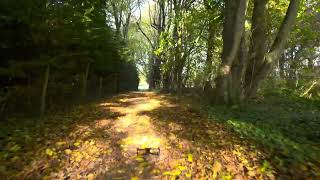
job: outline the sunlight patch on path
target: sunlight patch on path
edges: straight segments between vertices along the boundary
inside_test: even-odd
[[[121,132],[126,134],[126,137],[120,140],[119,143],[123,149],[124,156],[133,158],[136,154],[137,148],[152,148],[165,147],[167,141],[158,135],[160,134],[155,131],[155,127],[153,125],[150,121],[150,117],[144,115],[140,115],[140,113],[153,110],[160,107],[160,100],[149,97],[154,94],[149,93],[147,97],[131,98],[123,98],[119,100],[121,102],[131,104],[126,107],[110,107],[111,110],[117,112],[125,114],[124,116],[120,117],[115,121],[114,128],[116,132]]]
[[[135,93],[136,97],[125,94],[113,104],[102,104],[105,108],[109,108],[113,112],[119,113],[123,115],[114,120],[114,123],[110,131],[122,134],[124,137],[111,139],[118,139],[117,144],[119,144],[121,148],[121,155],[125,159],[118,162],[124,162],[124,165],[108,171],[110,175],[106,177],[112,178],[117,177],[121,178],[140,177],[144,179],[160,179],[163,177],[175,176],[179,174],[185,176],[189,176],[191,172],[187,171],[188,160],[188,150],[190,146],[190,142],[186,140],[178,139],[174,133],[166,134],[166,131],[162,131],[157,124],[155,124],[156,119],[152,118],[149,114],[162,107],[174,107],[176,106],[167,101],[165,97],[151,92]],[[137,149],[151,148],[160,149],[160,155],[144,155],[138,154]],[[170,123],[170,126],[177,130],[182,129],[182,127],[174,123]],[[119,168],[121,173],[119,173]]]

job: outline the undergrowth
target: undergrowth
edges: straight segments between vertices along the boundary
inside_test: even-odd
[[[320,159],[320,101],[302,98],[287,91],[275,92],[265,93],[263,97],[259,100],[242,105],[229,107],[223,106],[212,106],[208,108],[209,117],[214,120],[220,121],[228,125],[242,137],[251,139],[255,141],[259,144],[264,147],[265,151],[269,153],[272,160],[280,169],[291,169],[291,167],[297,167],[310,170],[315,174],[319,175]]]

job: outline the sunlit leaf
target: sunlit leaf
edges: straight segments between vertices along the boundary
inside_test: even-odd
[[[64,141],[60,141],[55,144],[58,146],[62,146],[66,144],[68,144]]]
[[[152,172],[154,174],[159,174],[160,172],[160,170],[158,169],[153,169]]]
[[[48,156],[53,156],[55,154],[54,149],[51,149],[47,148],[45,152]]]
[[[189,153],[188,156],[188,158],[187,158],[189,162],[193,162],[193,155]]]
[[[87,175],[87,180],[93,180],[94,178],[94,174],[91,173]]]
[[[74,146],[78,146],[76,147],[80,146],[80,145],[82,141],[78,140],[74,143]]]
[[[178,166],[178,168],[181,172],[182,171],[186,170],[187,167],[185,166]]]
[[[64,152],[69,155],[70,154],[72,153],[72,150],[68,149],[65,149]]]
[[[136,176],[134,176],[130,178],[132,179],[130,180],[140,180],[140,178]]]
[[[187,173],[184,175],[188,178],[191,178],[191,173]]]
[[[139,162],[143,162],[145,160],[140,156],[138,156],[134,159],[137,160]]]
[[[212,170],[214,174],[219,173],[217,172],[221,171],[222,167],[220,162],[219,161],[215,161],[213,165]]]

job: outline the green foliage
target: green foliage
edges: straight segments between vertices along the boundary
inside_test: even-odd
[[[233,108],[219,106],[210,108],[209,115],[212,119],[224,122],[242,137],[251,139],[260,145],[264,146],[271,157],[275,157],[273,161],[277,164],[280,169],[292,168],[298,165],[306,166],[312,169],[316,172],[316,167],[319,163],[320,155],[319,139],[320,139],[319,129],[320,109],[320,102],[298,97],[289,92],[284,89],[280,93],[275,91],[266,93],[264,98],[255,102]]]
[[[48,92],[50,104],[55,104],[59,98],[67,100],[76,99],[79,94],[81,85],[83,83],[82,76],[86,70],[88,63],[91,64],[89,71],[89,80],[94,81],[94,78],[103,78],[107,80],[104,82],[105,90],[116,89],[115,87],[119,85],[113,81],[122,81],[129,84],[126,90],[136,89],[138,82],[137,80],[138,76],[136,72],[136,67],[129,62],[128,56],[125,52],[126,45],[125,40],[117,36],[109,23],[112,20],[107,15],[105,3],[100,1],[77,1],[73,0],[59,1],[37,2],[28,0],[21,3],[16,1],[5,1],[1,2],[0,26],[1,40],[0,48],[1,52],[0,73],[0,85],[1,91],[7,93],[13,89],[34,89],[30,91],[38,92],[42,85],[42,80],[44,71],[47,65],[50,65],[49,85]],[[23,107],[30,107],[30,102],[33,104],[31,107],[37,107],[38,102],[37,97],[26,91],[23,95],[16,96],[16,100],[8,99],[6,104],[11,104],[7,112],[12,113],[18,110],[14,108],[16,102],[22,102],[18,105],[24,104],[19,109],[23,110]],[[127,70],[133,79],[125,79],[123,75],[121,79],[116,79],[116,75],[120,72],[126,74]],[[34,100],[26,101],[20,98],[24,96]],[[98,89],[97,84],[93,85]]]

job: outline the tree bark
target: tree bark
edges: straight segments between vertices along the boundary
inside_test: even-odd
[[[175,46],[174,49],[174,64],[173,75],[174,87],[174,91],[179,92],[180,92],[180,90],[182,82],[182,70],[183,66],[181,60],[182,62],[181,51],[181,38],[179,32],[179,26],[180,8],[180,2],[178,2],[175,0],[174,3],[174,15],[175,13],[174,19],[173,30],[172,34]]]
[[[294,23],[298,12],[300,1],[301,0],[291,0],[284,19],[279,30],[279,31],[269,52],[265,54],[264,60],[262,64],[260,65],[259,69],[256,70],[251,81],[250,82],[250,86],[246,86],[246,97],[248,98],[253,97],[256,95],[259,85],[260,84],[262,80],[264,80],[272,68],[272,67],[275,61],[276,62],[283,51],[285,46],[286,41],[288,38],[290,30]]]
[[[278,64],[279,68],[278,66],[279,70],[279,74],[280,78],[283,78],[281,79],[285,78],[285,54],[282,54],[281,58],[279,60],[279,66]]]
[[[87,83],[90,67],[90,63],[87,63],[86,70],[84,74],[83,75],[83,79],[82,86],[83,84],[82,90],[82,94],[81,92],[82,98],[85,98],[87,94]]]
[[[117,5],[113,2],[111,2],[111,4],[113,12],[114,20],[115,20],[116,32],[117,36],[119,37],[121,36],[121,32],[122,16],[122,11],[120,10],[118,10]]]
[[[103,81],[103,77],[99,77],[99,97],[102,97]]]
[[[150,66],[149,81],[149,89],[151,90],[156,89],[160,87],[161,76],[161,72],[160,68],[161,64],[160,58],[154,54],[153,54],[151,59]]]
[[[207,87],[210,87],[211,85],[212,76],[213,68],[212,64],[213,62],[213,58],[214,44],[215,34],[214,29],[214,24],[212,20],[210,20],[209,25],[208,33],[209,33],[207,44],[206,65],[205,63],[204,77],[203,88],[204,90],[206,86]]]
[[[265,55],[267,51],[267,37],[266,30],[267,32],[266,13],[266,7],[268,0],[254,0],[254,5],[252,19],[252,29],[251,27],[252,39],[251,44],[249,52],[250,55],[248,61],[246,72],[245,74],[244,87],[246,95],[250,95],[248,94],[252,88],[253,84],[255,80],[255,77],[259,70],[261,69],[265,59]]]
[[[236,58],[239,48],[241,40],[243,36],[245,17],[247,6],[247,0],[238,0],[240,1],[227,0],[225,6],[224,14],[225,18],[223,28],[223,43],[222,60],[216,80],[216,85],[214,103],[221,103],[228,104],[234,101],[230,91],[232,88],[232,84],[233,84],[231,67]]]
[[[45,113],[46,106],[46,102],[47,90],[49,78],[50,72],[50,65],[48,64],[45,71],[43,84],[42,89],[41,97],[40,112],[40,117],[43,117]]]
[[[246,68],[247,51],[246,47],[245,35],[243,35],[238,52],[237,56],[231,67],[231,79],[228,80],[230,81],[229,90],[228,89],[230,98],[229,103],[234,104],[238,104],[242,102],[244,98],[244,96],[243,79]]]

